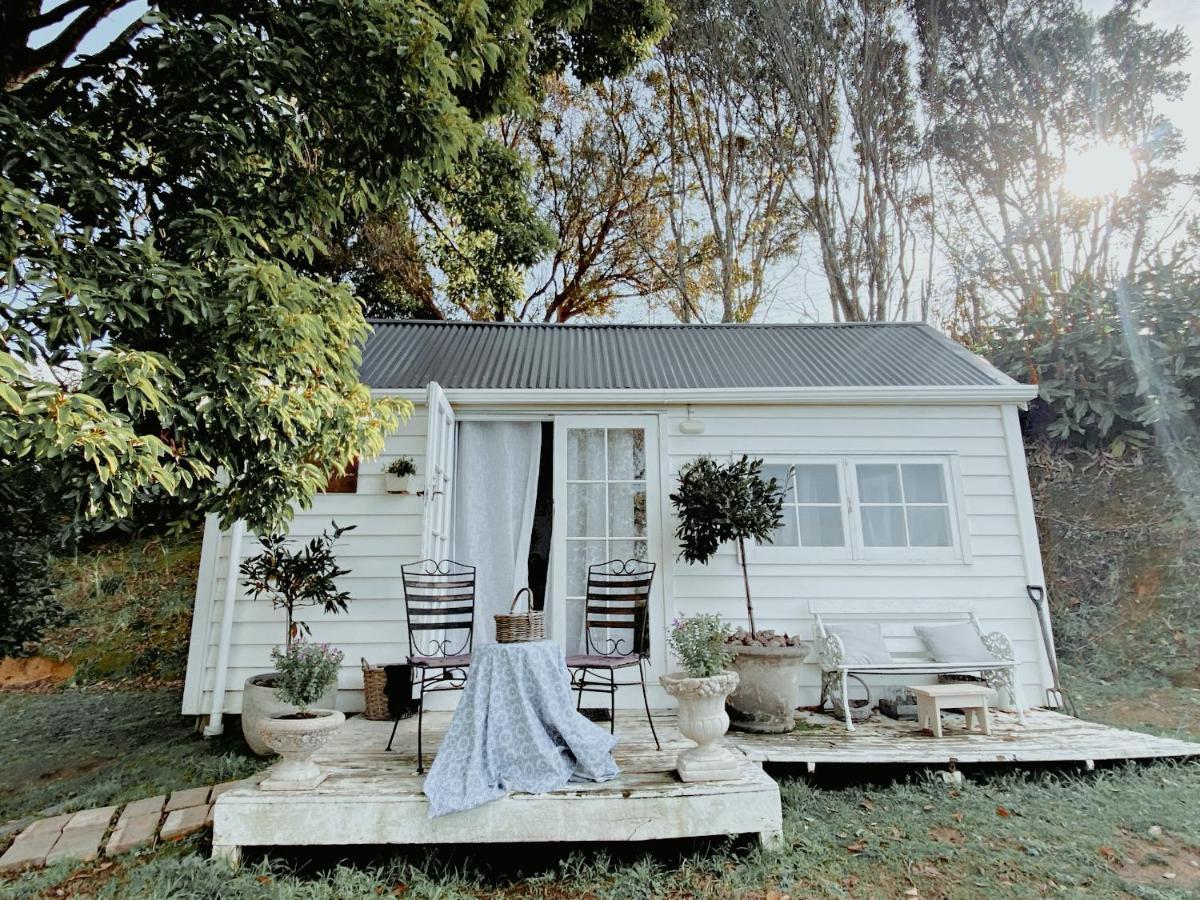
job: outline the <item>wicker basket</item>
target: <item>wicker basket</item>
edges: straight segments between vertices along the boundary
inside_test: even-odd
[[[371,666],[364,657],[362,661],[363,685],[365,708],[364,717],[369,720],[378,721],[390,720],[388,701],[385,691],[387,675],[386,670],[383,666]]]
[[[537,641],[545,639],[545,612],[532,609],[532,593],[527,586],[521,589],[514,597],[509,614],[495,614],[496,639],[498,643],[510,643]],[[515,613],[517,604],[523,594],[526,595],[527,610],[523,613]]]

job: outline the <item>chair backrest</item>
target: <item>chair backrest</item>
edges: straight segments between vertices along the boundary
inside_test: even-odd
[[[472,648],[475,602],[476,568],[448,560],[437,561],[426,559],[402,566],[410,655],[438,657],[470,653]]]
[[[588,653],[602,656],[649,655],[649,639],[648,602],[656,564],[636,559],[622,560],[616,559],[590,566],[588,572],[585,619],[586,647]]]

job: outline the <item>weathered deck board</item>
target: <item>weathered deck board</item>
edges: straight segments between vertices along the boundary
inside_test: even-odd
[[[316,759],[332,775],[314,791],[267,793],[248,786],[223,793],[214,807],[214,853],[236,859],[242,846],[398,844],[585,841],[621,841],[755,832],[767,844],[778,838],[782,821],[779,786],[761,770],[761,764],[898,764],[941,766],[976,763],[1021,763],[1200,757],[1200,744],[1151,736],[1082,721],[1047,710],[1030,710],[1024,727],[1009,713],[995,712],[991,736],[961,732],[961,717],[946,715],[944,737],[937,740],[910,722],[896,722],[878,715],[849,734],[834,718],[811,714],[803,716],[798,730],[786,735],[729,734],[727,742],[745,755],[742,779],[693,785],[680,782],[673,771],[676,752],[690,745],[676,730],[674,712],[655,712],[663,750],[657,752],[643,717],[618,714],[616,758],[623,774],[606,784],[578,783],[542,796],[517,794],[471,811],[430,820],[421,776],[416,775],[416,721],[401,722],[393,752],[384,752],[391,724],[353,717]],[[432,761],[450,719],[449,713],[430,713],[425,720],[426,765]]]

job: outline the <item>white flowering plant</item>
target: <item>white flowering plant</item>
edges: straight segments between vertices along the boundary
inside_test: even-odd
[[[675,619],[669,634],[670,647],[683,665],[687,676],[697,678],[713,676],[724,672],[735,655],[726,642],[732,634],[729,625],[713,614],[700,614]]]
[[[275,694],[282,702],[299,707],[301,717],[310,715],[310,708],[335,681],[344,656],[343,652],[325,643],[315,643],[300,639],[281,649],[277,647],[272,650],[271,656],[278,672]]]

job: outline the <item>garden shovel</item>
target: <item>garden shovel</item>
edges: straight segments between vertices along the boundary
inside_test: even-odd
[[[1053,680],[1053,686],[1046,691],[1047,706],[1064,711],[1077,718],[1078,714],[1073,699],[1062,685],[1052,638],[1044,608],[1045,602],[1045,588],[1038,585],[1026,585],[1027,593],[1034,605]]]

